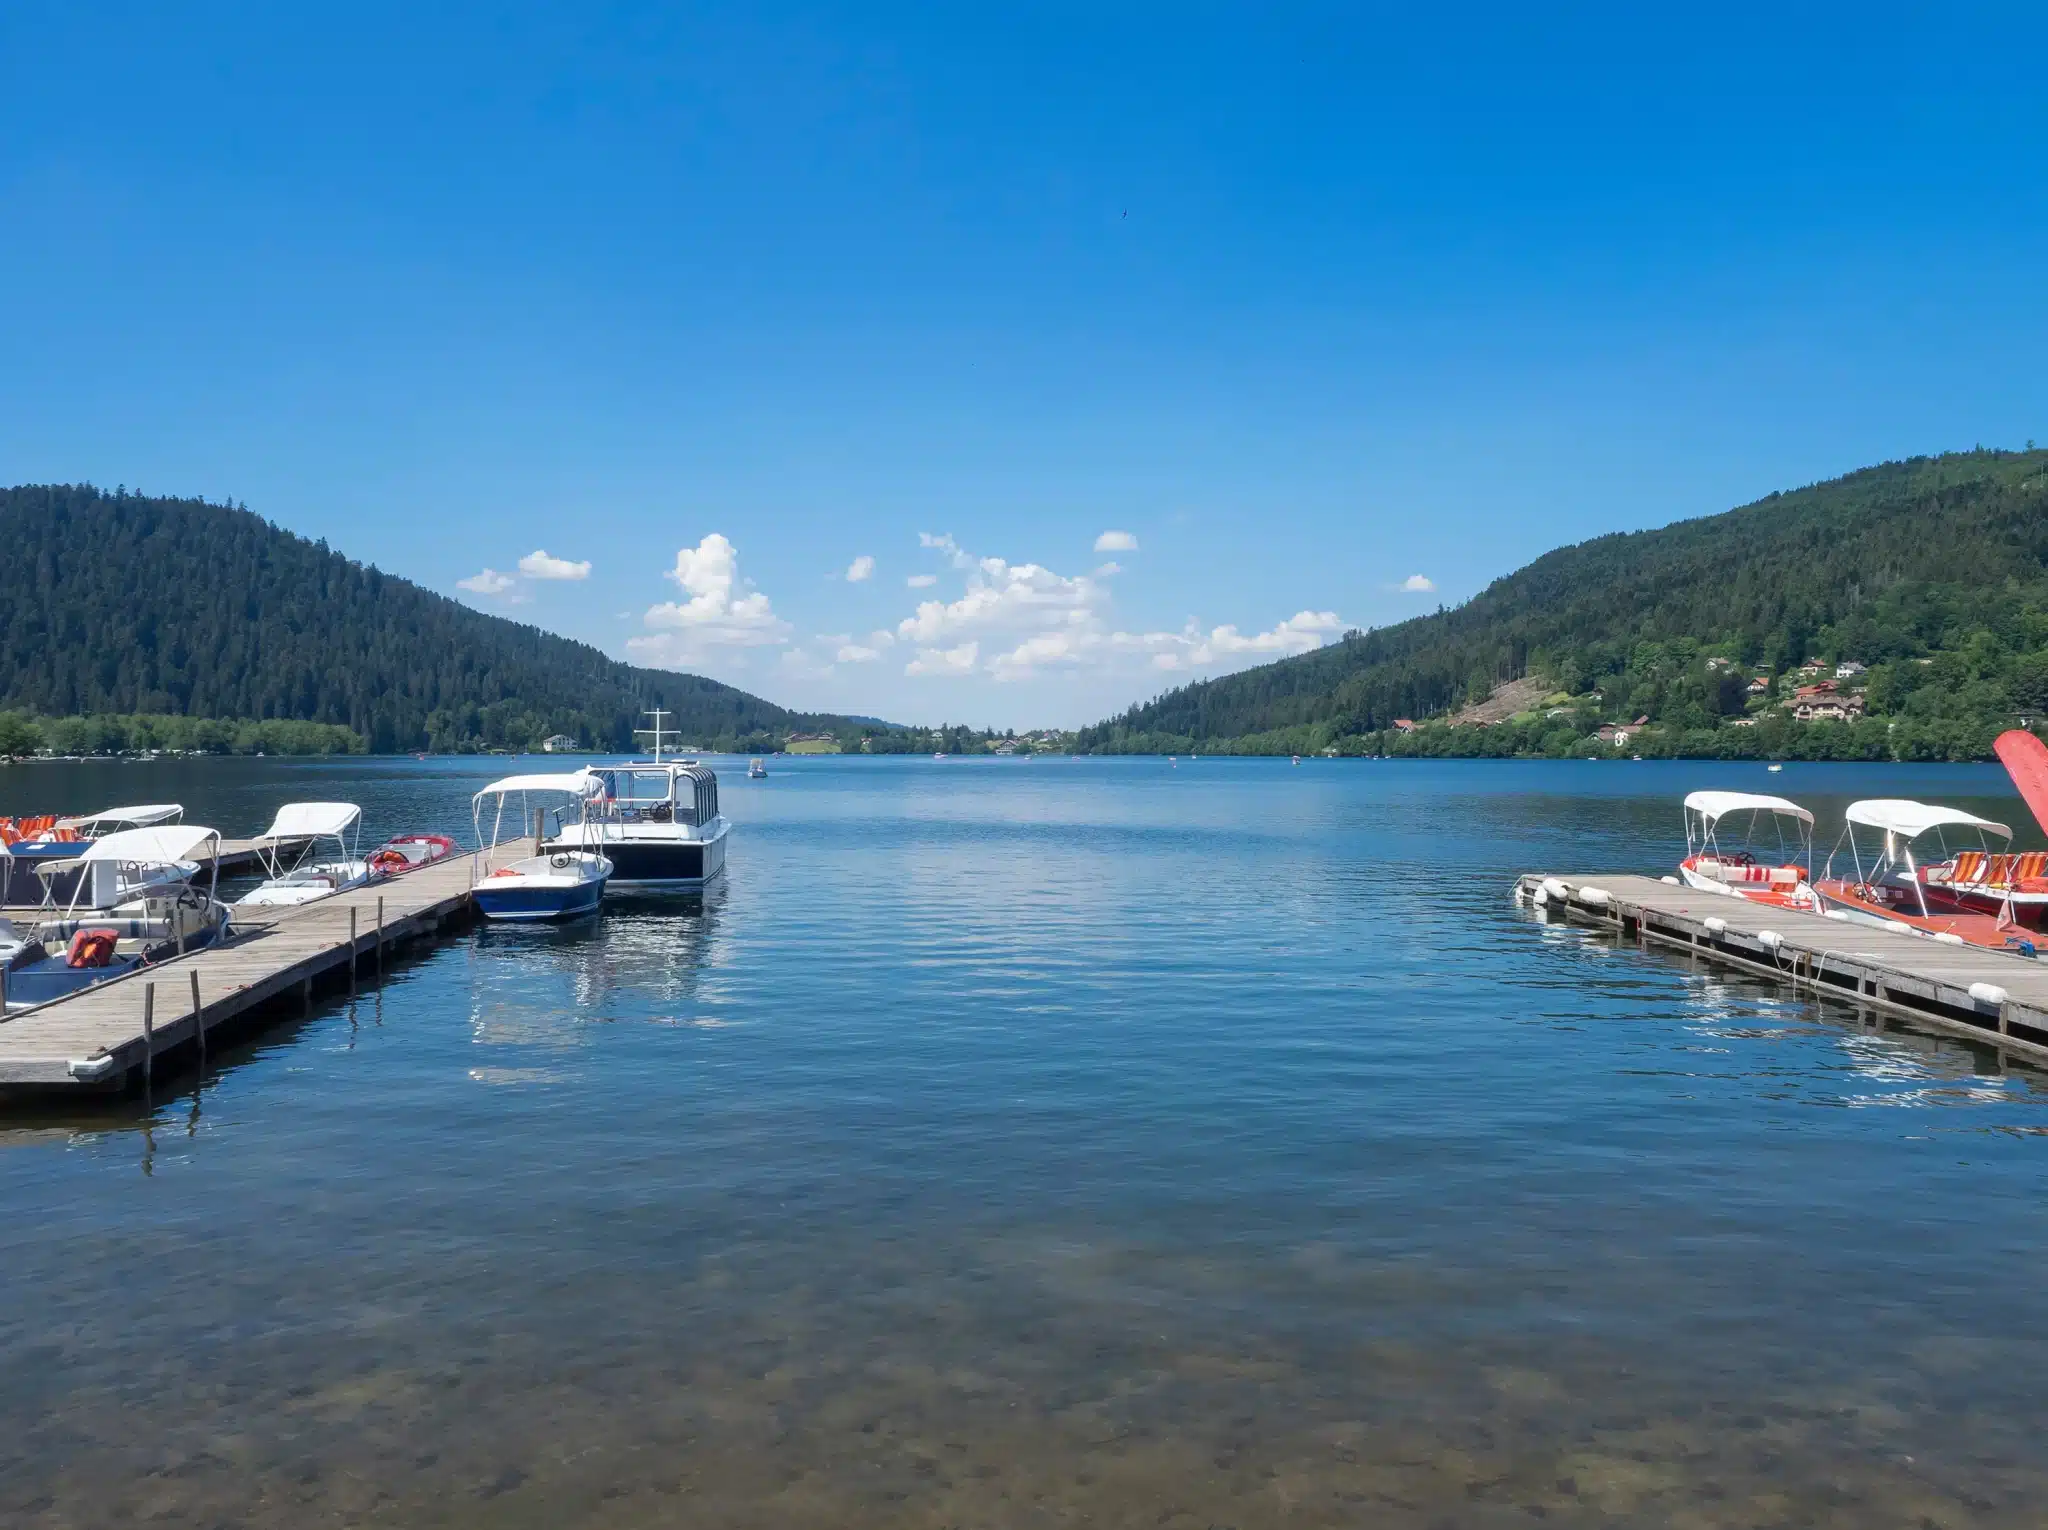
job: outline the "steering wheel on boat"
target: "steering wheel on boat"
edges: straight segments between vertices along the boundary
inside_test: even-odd
[[[549,863],[552,868],[559,870],[568,869],[573,863],[573,857],[567,853],[556,853],[550,857]]]

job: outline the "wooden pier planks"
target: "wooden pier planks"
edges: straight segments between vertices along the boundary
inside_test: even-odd
[[[359,960],[373,954],[378,940],[377,907],[382,899],[385,945],[429,931],[469,904],[475,857],[462,855],[305,906],[236,914],[236,938],[224,945],[170,961],[40,1008],[16,1014],[0,1025],[0,1086],[87,1086],[102,1089],[117,1084],[146,1057],[193,1039],[195,1023],[207,1030],[350,960],[350,911],[355,915],[354,950]],[[155,984],[153,1050],[143,1034],[146,986]],[[201,1009],[195,1022],[190,975],[198,973]]]
[[[1683,950],[1823,994],[2000,1046],[2035,1060],[2048,1063],[2048,960],[1938,941],[1906,929],[1884,929],[1797,910],[1783,909],[1633,875],[1557,877],[1527,874],[1516,885],[1517,900],[1531,902],[1545,888],[1546,911],[1596,923],[1641,941]]]

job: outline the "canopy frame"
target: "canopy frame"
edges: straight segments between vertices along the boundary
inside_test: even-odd
[[[1724,858],[1731,853],[1722,843],[1719,832],[1723,819],[1744,815],[1747,829],[1735,853],[1753,858],[1752,845],[1766,816],[1776,832],[1780,864],[1798,864],[1810,879],[1814,814],[1797,804],[1780,797],[1728,791],[1698,791],[1688,795],[1681,806],[1687,837],[1687,859],[1705,856]],[[1798,826],[1793,841],[1786,838],[1785,826],[1788,820]]]
[[[311,861],[320,842],[332,839],[343,862],[361,861],[360,845],[362,810],[356,804],[333,802],[287,803],[279,808],[270,826],[254,841],[268,878],[279,879]],[[284,864],[286,846],[297,848],[289,866]]]
[[[558,833],[573,808],[578,823],[586,821],[591,799],[602,791],[602,784],[587,772],[521,775],[504,778],[478,791],[473,798],[473,821],[484,870],[488,870],[491,854],[501,842],[507,800],[516,795],[520,799],[519,818],[522,839],[529,831],[534,839],[535,853],[548,834],[547,819],[553,815]],[[485,798],[494,798],[496,803],[490,839],[485,841],[481,818]],[[566,797],[569,801],[534,807],[534,797]]]
[[[1952,856],[1944,829],[1975,829],[1980,850],[1994,854],[1990,841],[1994,835],[2009,846],[2014,834],[2009,826],[1958,810],[1901,799],[1871,799],[1852,803],[1845,812],[1844,830],[1826,864],[1824,875],[1833,879],[1835,858],[1846,847],[1859,885],[1869,886],[1888,880],[1903,867],[1904,878],[1913,888],[1921,918],[1932,918],[1914,849],[1915,842],[1933,834],[1941,858]],[[1861,845],[1856,831],[1860,827],[1878,830],[1882,840],[1866,873]],[[2012,922],[2011,894],[2009,889],[2000,922]]]

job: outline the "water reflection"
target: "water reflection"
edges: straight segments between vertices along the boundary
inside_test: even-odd
[[[43,1528],[86,1524],[1003,1525],[2033,1525],[2048,1479],[2026,1270],[2047,1237],[2041,1076],[1971,1044],[1873,1024],[1856,1010],[1509,911],[1507,878],[1530,867],[1669,866],[1680,788],[1735,783],[1646,766],[1566,770],[1085,762],[1061,768],[801,761],[760,790],[734,790],[735,872],[709,899],[615,904],[583,927],[470,930],[256,1038],[148,1105],[13,1120],[0,1167],[0,1522]],[[366,776],[242,781],[249,803],[386,791]],[[432,791],[461,803],[474,778],[393,782],[383,812],[432,825]],[[1876,772],[1836,795],[1968,796]]]

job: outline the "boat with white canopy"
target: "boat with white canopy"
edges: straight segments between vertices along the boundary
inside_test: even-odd
[[[306,904],[364,884],[373,873],[359,849],[361,809],[352,803],[302,802],[282,805],[269,828],[254,840],[267,877],[236,902],[237,908],[286,907]],[[331,844],[332,853],[321,854]]]
[[[38,880],[40,865],[77,860],[80,844],[125,829],[155,827],[180,822],[184,809],[180,804],[143,804],[108,808],[92,814],[64,817],[42,817],[20,821],[0,819],[0,903],[16,907],[42,902],[44,884]],[[58,896],[68,896],[68,886]]]
[[[1818,903],[1810,884],[1813,813],[1786,798],[1742,792],[1706,790],[1690,793],[1682,804],[1688,851],[1678,870],[1686,885],[1698,889],[1786,907],[1813,909]],[[1761,855],[1756,842],[1767,823],[1775,844],[1775,860]],[[1739,842],[1730,830],[1741,828]]]
[[[1844,832],[1815,886],[1825,912],[1857,922],[1893,927],[1903,924],[1931,935],[1948,935],[1972,944],[2033,954],[2032,942],[2013,917],[2009,899],[1990,912],[1961,908],[1946,892],[1965,856],[1993,857],[2009,846],[2014,833],[2009,826],[1959,809],[1903,799],[1874,799],[1855,802],[1846,810]],[[1974,839],[1974,845],[1952,846],[1951,840]],[[1838,873],[1837,860],[1847,862]]]
[[[64,909],[47,908],[28,939],[5,960],[5,1006],[11,1011],[54,1000],[223,939],[230,931],[230,912],[216,895],[220,838],[217,830],[195,825],[165,824],[112,832],[84,844],[72,864],[52,863],[41,870],[46,882],[68,879],[73,890]],[[206,889],[194,883],[201,861],[215,868]]]
[[[652,730],[654,759],[585,768],[583,774],[598,786],[583,821],[565,826],[542,848],[601,853],[615,865],[614,889],[622,891],[662,892],[700,890],[724,871],[729,823],[720,811],[716,772],[694,759],[662,758],[664,712],[656,711]]]
[[[587,773],[517,775],[492,783],[473,796],[473,816],[481,855],[473,895],[477,910],[490,920],[530,922],[563,919],[595,912],[614,869],[612,861],[597,851],[560,845],[561,834],[584,826],[603,785]],[[508,843],[522,848],[529,834],[534,851],[495,868],[492,863],[509,827],[513,837]],[[481,820],[488,801],[493,807],[493,826],[487,843]]]

